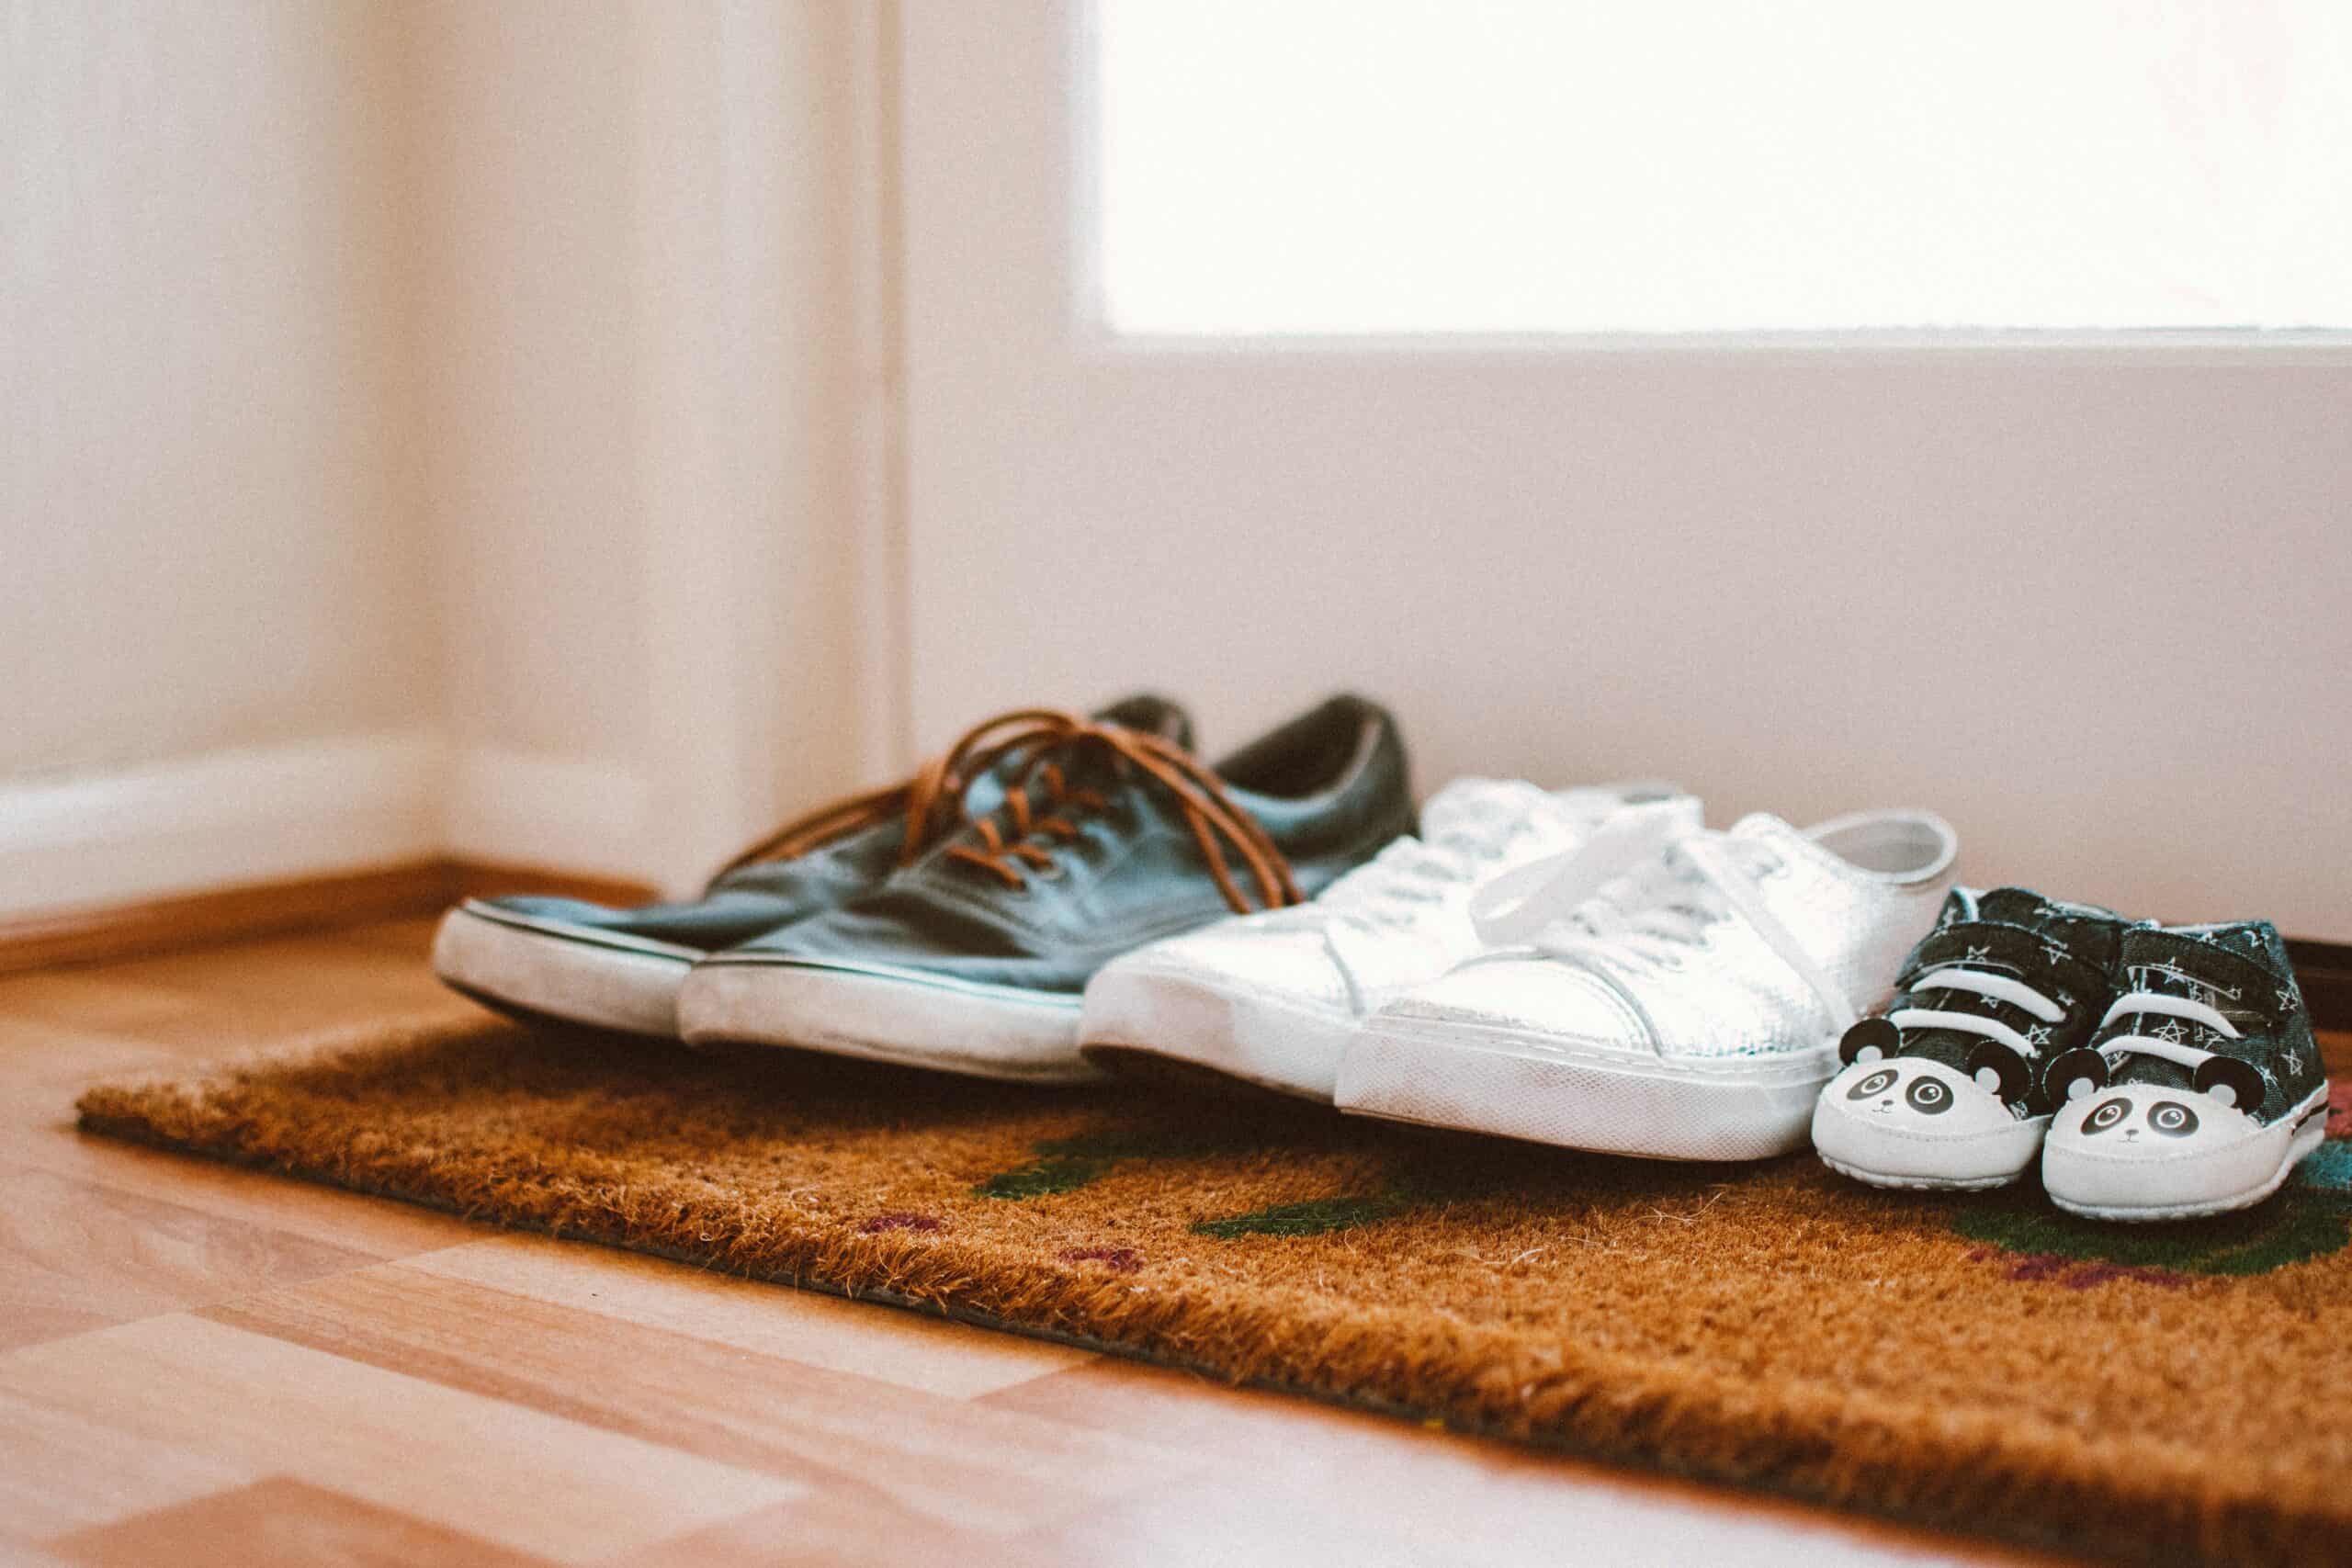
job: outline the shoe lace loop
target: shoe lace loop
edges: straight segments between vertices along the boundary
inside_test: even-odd
[[[2117,997],[2099,1022],[2101,1031],[2119,1019],[2153,1014],[2183,1021],[2212,1030],[2227,1039],[2242,1038],[2240,1030],[2212,1005],[2195,999],[2142,988]],[[2098,1049],[2103,1054],[2143,1055],[2163,1058],[2193,1071],[2217,1054],[2186,1043],[2187,1031],[2177,1023],[2165,1026],[2153,1033],[2135,1031],[2099,1043]]]
[[[953,816],[944,806],[951,798],[959,800],[969,781],[953,775],[953,751],[925,761],[910,779],[900,784],[842,797],[791,820],[739,853],[718,872],[719,877],[759,862],[792,860],[876,826],[899,818],[906,824],[899,863],[910,862],[953,823]]]
[[[1914,994],[1930,990],[1962,990],[2019,1007],[2044,1026],[2061,1021],[2064,1010],[2041,992],[2014,977],[1973,967],[1964,962],[1940,966],[1923,975],[1907,988]],[[2041,1043],[1996,1017],[1934,1008],[1902,1008],[1887,1015],[1898,1030],[1943,1029],[1996,1040],[2029,1060],[2039,1056]]]
[[[1412,907],[1441,903],[1452,893],[1474,882],[1505,852],[1525,825],[1507,820],[1473,827],[1463,825],[1427,838],[1406,835],[1387,844],[1369,862],[1344,875],[1318,897],[1317,904],[1338,915],[1369,924],[1409,919]]]
[[[1736,917],[1754,930],[1819,999],[1841,1032],[1859,1016],[1850,999],[1764,900],[1753,879],[1778,867],[1781,859],[1766,846],[1723,833],[1678,828],[1666,818],[1607,827],[1581,850],[1523,869],[1484,890],[1479,925],[1482,939],[1579,965],[1623,992],[1618,968],[1673,966],[1718,921]]]
[[[1192,753],[1162,738],[1050,709],[1026,709],[1009,713],[978,726],[927,769],[915,786],[923,793],[909,805],[909,831],[901,863],[921,852],[929,818],[959,810],[970,784],[1009,757],[1022,757],[1000,808],[1011,829],[999,827],[995,813],[970,821],[978,844],[955,844],[946,854],[990,872],[1016,888],[1026,885],[1028,873],[1051,867],[1054,845],[1074,840],[1080,831],[1070,811],[1108,809],[1110,802],[1099,790],[1071,784],[1057,760],[1088,746],[1107,752],[1119,771],[1137,773],[1173,798],[1224,898],[1238,913],[1304,901],[1285,857],[1255,818],[1232,800],[1221,780]],[[1254,905],[1233,875],[1227,849],[1240,859],[1261,903]],[[1040,801],[1030,797],[1033,782],[1043,789]]]

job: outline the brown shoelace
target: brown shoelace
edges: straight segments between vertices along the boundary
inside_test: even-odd
[[[908,782],[837,800],[789,822],[741,853],[720,869],[719,877],[757,862],[790,860],[879,824],[903,817],[906,825],[899,863],[910,862],[947,822],[946,801],[961,799],[965,784],[959,782],[949,787],[955,751],[927,761]]]
[[[1101,746],[1122,768],[1132,767],[1173,795],[1223,897],[1238,913],[1255,908],[1232,874],[1225,847],[1238,853],[1264,908],[1303,901],[1286,860],[1260,824],[1231,799],[1220,779],[1188,751],[1159,737],[1047,708],[1010,712],[976,727],[905,784],[837,801],[787,825],[730,862],[729,872],[759,860],[790,858],[903,814],[906,825],[899,863],[911,862],[945,829],[961,820],[960,809],[970,784],[1012,753],[1027,750],[1031,756],[1008,786],[1001,811],[1011,825],[1009,836],[992,815],[971,821],[980,844],[955,846],[948,854],[993,873],[1016,888],[1026,885],[1028,872],[1049,870],[1054,853],[1046,840],[1071,841],[1080,829],[1066,809],[1107,809],[1109,802],[1098,790],[1070,784],[1063,769],[1048,756],[1081,743]]]

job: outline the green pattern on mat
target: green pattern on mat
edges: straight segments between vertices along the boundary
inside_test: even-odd
[[[2295,1174],[2295,1181],[2302,1186],[2324,1192],[2352,1195],[2352,1139],[2331,1139],[2304,1159]]]
[[[1952,1217],[1953,1229],[1962,1236],[2019,1252],[2210,1276],[2249,1276],[2335,1253],[2352,1238],[2343,1205],[2334,1195],[2295,1189],[2244,1213],[2176,1224],[2121,1225],[2075,1217],[2051,1206],[2037,1184],[2011,1190],[1997,1201],[1962,1207]]]
[[[1121,1160],[1191,1156],[1212,1152],[1229,1142],[1208,1131],[1197,1134],[1163,1130],[1111,1129],[1067,1138],[1042,1141],[1033,1145],[1034,1160],[989,1177],[971,1188],[974,1196],[1017,1201],[1077,1190],[1100,1179]]]
[[[1393,1197],[1334,1197],[1274,1206],[1227,1218],[1199,1222],[1190,1227],[1193,1233],[1228,1240],[1250,1235],[1311,1236],[1351,1229],[1389,1218],[1408,1207],[1403,1200]]]

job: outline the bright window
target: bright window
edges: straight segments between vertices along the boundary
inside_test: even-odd
[[[2334,0],[1098,0],[1094,21],[1099,274],[1109,326],[1135,334],[1665,333],[1914,329],[2352,328],[2352,3]]]

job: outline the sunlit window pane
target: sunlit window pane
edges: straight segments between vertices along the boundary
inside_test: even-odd
[[[1096,21],[1100,272],[1111,327],[1139,334],[1712,332],[1931,328],[2054,329],[2352,327],[2352,5],[2340,0],[1100,0]]]

